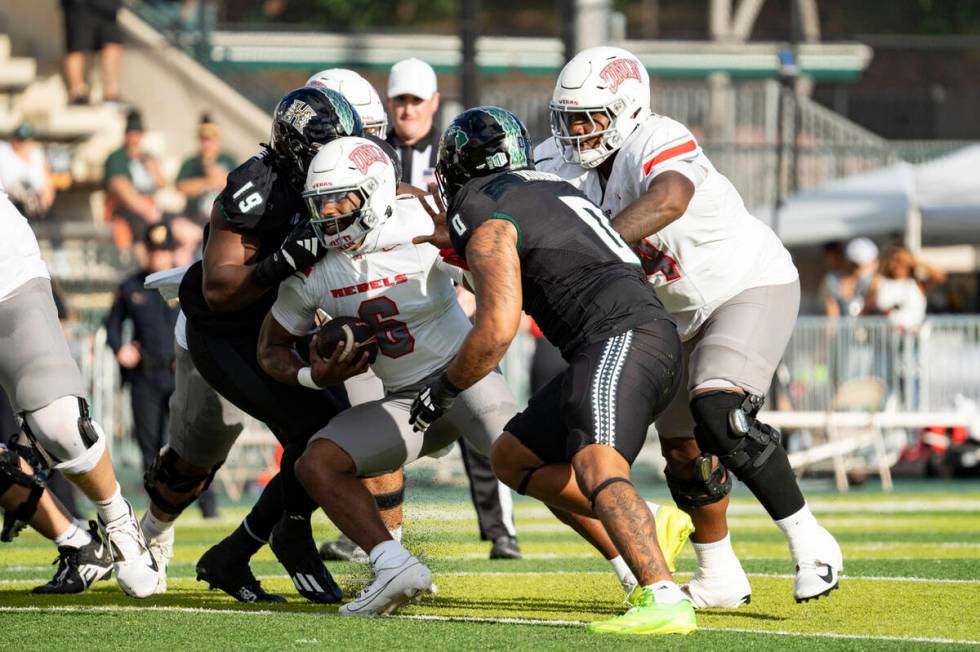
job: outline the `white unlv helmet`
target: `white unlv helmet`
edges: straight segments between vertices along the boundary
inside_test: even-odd
[[[356,72],[348,69],[340,68],[330,68],[316,73],[307,80],[306,86],[326,88],[339,92],[354,106],[360,116],[364,132],[382,139],[386,136],[388,120],[384,106],[377,92],[369,82]]]
[[[362,137],[343,137],[323,145],[309,165],[303,196],[310,212],[311,226],[319,239],[327,248],[350,249],[358,247],[364,236],[387,221],[394,212],[396,197],[395,169],[392,160],[376,143]]]
[[[601,46],[584,50],[569,61],[559,75],[550,105],[552,132],[566,162],[576,163],[585,168],[595,168],[616,151],[651,110],[649,76],[644,66],[633,54],[621,48]],[[569,128],[570,117],[585,113],[592,128],[590,133],[579,136],[571,135]],[[604,113],[609,121],[608,127],[602,130],[592,117],[593,113]],[[582,142],[600,137],[598,146],[582,150]]]

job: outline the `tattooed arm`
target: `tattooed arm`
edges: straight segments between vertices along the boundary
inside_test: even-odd
[[[481,224],[471,237],[466,247],[466,259],[476,283],[476,309],[473,328],[468,334],[447,371],[448,380],[459,389],[466,389],[487,375],[499,364],[516,333],[521,320],[522,298],[521,274],[517,246],[517,232],[513,224],[505,220],[493,219]]]
[[[662,229],[683,215],[695,191],[694,183],[685,175],[674,171],[667,171],[655,176],[647,191],[617,214],[612,220],[612,226],[623,238],[627,243],[632,244]]]

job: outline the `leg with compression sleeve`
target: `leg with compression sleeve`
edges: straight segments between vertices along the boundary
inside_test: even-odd
[[[785,518],[801,510],[805,502],[789,463],[787,455],[781,445],[779,432],[756,418],[764,399],[760,396],[727,391],[717,391],[699,395],[691,400],[691,410],[696,423],[695,436],[702,450],[718,456],[722,464],[749,488],[774,520]]]

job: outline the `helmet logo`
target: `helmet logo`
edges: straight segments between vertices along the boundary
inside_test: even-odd
[[[641,83],[641,78],[638,61],[634,59],[622,58],[617,58],[608,63],[599,73],[599,77],[608,84],[609,89],[612,93],[616,93],[621,84],[628,79],[634,79]]]
[[[525,139],[522,126],[509,111],[502,110],[495,107],[489,107],[485,111],[499,123],[505,135],[510,164],[512,168],[519,168],[524,167],[528,164]],[[492,161],[488,159],[488,163],[491,169],[505,165],[507,161]]]
[[[294,100],[282,116],[281,120],[288,123],[292,126],[301,134],[303,133],[310,120],[316,116],[316,111],[307,104],[299,100]]]
[[[365,143],[358,146],[352,150],[348,156],[349,160],[353,163],[361,174],[366,174],[371,165],[376,162],[384,164],[388,163],[388,157],[378,146]]]
[[[467,134],[461,129],[455,128],[453,133],[455,145],[457,149],[462,149],[469,140]]]

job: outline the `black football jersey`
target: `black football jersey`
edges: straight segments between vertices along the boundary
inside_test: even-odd
[[[306,217],[307,211],[301,195],[288,182],[285,175],[280,176],[273,164],[271,155],[265,151],[244,162],[229,174],[225,188],[215,200],[226,222],[237,231],[256,235],[259,239],[258,260],[265,258],[279,249],[294,226]],[[251,305],[241,310],[230,312],[214,312],[208,307],[203,294],[203,269],[200,261],[191,266],[182,281],[179,294],[181,306],[190,324],[195,328],[210,332],[229,333],[258,328],[277,297],[277,288],[272,288]]]
[[[578,190],[555,175],[530,170],[504,172],[471,180],[457,194],[447,211],[450,233],[455,251],[465,259],[465,250],[470,237],[479,226],[490,219],[503,219],[513,223],[518,233],[518,250],[521,266],[524,311],[535,319],[546,338],[560,348],[566,359],[580,346],[602,340],[641,324],[657,319],[671,320],[648,281],[635,254],[612,228],[604,214]]]

